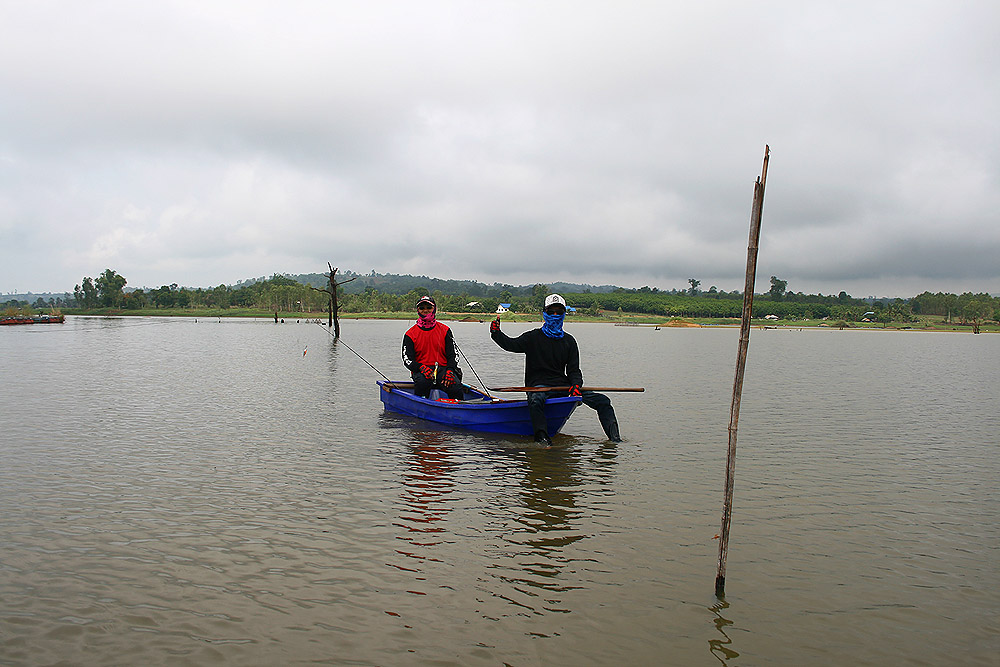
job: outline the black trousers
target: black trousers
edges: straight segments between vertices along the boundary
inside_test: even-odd
[[[598,417],[604,431],[608,438],[615,441],[620,439],[619,429],[615,412],[610,399],[602,394],[590,391],[582,391],[582,402],[589,407],[597,411]],[[550,397],[562,397],[567,395],[566,391],[556,392],[531,392],[526,395],[533,429],[537,435],[540,431],[548,436],[544,407],[545,401]]]
[[[446,387],[441,384],[444,374],[443,368],[439,373],[440,379],[436,382],[427,378],[421,373],[412,373],[411,377],[414,383],[414,394],[423,397],[428,397],[432,389],[439,389],[446,393],[450,399],[462,400],[464,397],[464,390],[461,384],[461,379],[458,375],[458,381],[452,387]]]

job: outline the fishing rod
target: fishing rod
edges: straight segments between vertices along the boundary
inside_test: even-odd
[[[455,346],[461,355],[465,360],[469,367],[473,372],[478,381],[480,386],[484,388],[484,392],[486,396],[492,399],[493,397],[489,395],[485,384],[478,375],[473,366],[464,352],[458,345],[456,341]]]
[[[490,390],[498,392],[527,392],[525,393],[538,392],[567,391],[572,388],[569,386],[540,386],[536,387],[522,386],[514,387],[489,387]],[[614,387],[592,386],[581,386],[580,391],[630,392],[643,392],[646,390],[641,387]]]
[[[343,345],[365,363],[374,370],[388,382],[393,385],[393,381],[380,371],[373,365],[369,362],[342,339],[336,336],[322,325],[321,323],[317,322],[318,326],[322,328],[338,343]]]
[[[338,343],[343,345],[388,382],[395,387],[396,383],[389,378],[350,346],[343,339],[336,336],[319,322],[315,323],[322,328]],[[456,342],[456,348],[465,359],[482,386],[486,386],[478,375],[472,365],[463,351],[461,351]],[[484,391],[490,399],[494,398]],[[435,378],[437,374],[435,371]]]

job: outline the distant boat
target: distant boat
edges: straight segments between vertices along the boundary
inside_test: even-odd
[[[438,423],[476,431],[531,436],[534,432],[529,415],[526,400],[514,400],[494,398],[475,388],[464,384],[465,396],[462,401],[444,398],[436,399],[419,397],[413,394],[413,382],[392,382],[378,381],[380,396],[386,410]],[[549,434],[555,434],[562,428],[581,401],[579,397],[547,398],[545,409]]]
[[[38,324],[53,323],[63,323],[65,318],[63,314],[55,315],[42,314],[44,315],[22,316],[24,315],[4,316],[0,316],[0,325]]]

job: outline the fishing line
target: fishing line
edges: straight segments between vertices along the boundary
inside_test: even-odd
[[[315,323],[322,328],[333,338],[335,342],[342,344],[381,376],[388,382],[390,383],[394,382],[391,380],[346,343],[343,339],[336,336],[319,322]]]

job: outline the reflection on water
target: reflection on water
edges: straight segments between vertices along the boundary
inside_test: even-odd
[[[580,451],[564,448],[528,450],[517,458],[524,470],[520,484],[520,500],[514,522],[520,529],[504,534],[509,562],[501,562],[490,566],[496,576],[515,587],[525,597],[510,601],[536,613],[573,611],[560,605],[562,593],[581,587],[574,577],[568,580],[560,576],[567,567],[577,567],[581,560],[570,555],[581,551],[566,548],[590,536],[587,531],[600,516],[599,505],[601,495],[610,489],[598,479],[587,482],[592,473],[584,469]],[[615,445],[608,445],[599,450],[598,458],[604,464],[614,460]],[[544,593],[531,593],[521,585],[544,590]],[[601,476],[610,474],[606,467],[601,469]]]
[[[535,613],[573,613],[573,606],[566,603],[568,592],[584,588],[588,584],[578,576],[588,568],[599,564],[599,559],[587,553],[586,547],[577,543],[588,539],[600,514],[600,498],[611,490],[602,478],[592,479],[592,471],[586,468],[580,451],[575,449],[552,448],[526,452],[522,458],[523,477],[520,483],[521,494],[520,512],[515,521],[522,529],[505,535],[511,562],[492,566],[493,574],[522,595],[510,601]],[[597,457],[604,465],[600,471],[602,477],[611,473],[605,465],[614,460],[615,445],[611,444],[601,448]]]
[[[400,515],[397,525],[407,530],[407,534],[398,538],[410,543],[410,549],[396,551],[405,556],[419,560],[430,558],[431,548],[440,543],[440,537],[448,531],[445,526],[441,525],[449,511],[447,496],[454,492],[454,484],[450,479],[449,460],[452,456],[447,446],[447,436],[443,432],[414,432],[414,440],[418,443],[411,447],[410,467],[403,475],[403,505],[408,511]]]
[[[1000,609],[1000,501],[994,493],[1000,474],[996,435],[1000,427],[1000,337],[870,332],[754,332],[743,399],[726,601],[713,596],[732,372],[738,333],[573,325],[589,377],[609,385],[646,386],[645,394],[614,397],[626,442],[607,444],[592,411],[574,415],[552,449],[541,450],[528,439],[463,432],[382,411],[376,373],[316,325],[266,321],[71,318],[62,328],[0,330],[0,545],[0,664],[200,664],[567,665],[590,664],[993,664],[999,647],[994,619]],[[492,344],[486,323],[453,323],[463,350],[487,385],[518,384],[523,365]],[[390,378],[402,376],[398,345],[404,322],[348,322],[343,331],[350,345]]]
[[[733,621],[723,616],[722,612],[729,608],[729,604],[722,599],[708,609],[714,614],[714,624],[721,638],[709,639],[710,652],[724,665],[730,665],[729,661],[739,657],[739,653],[732,649],[732,639],[727,632],[728,627],[733,625]]]
[[[457,439],[468,440],[454,431],[428,431],[425,422],[387,413],[381,421],[407,441],[406,468],[401,471],[402,487],[400,510],[394,525],[405,531],[396,537],[407,545],[395,551],[407,561],[389,563],[392,568],[413,573],[415,582],[426,582],[433,577],[434,567],[453,567],[454,534],[458,527],[449,523],[456,497],[472,479],[489,484],[499,479],[517,493],[505,494],[484,510],[491,518],[479,530],[492,554],[485,573],[491,578],[478,578],[477,587],[493,601],[503,601],[512,608],[498,615],[570,613],[574,610],[561,604],[561,595],[584,586],[577,582],[581,563],[599,563],[596,558],[570,555],[584,551],[576,543],[588,539],[595,519],[601,518],[601,497],[613,493],[611,486],[618,445],[600,442],[588,452],[576,448],[576,438],[561,437],[563,445],[543,450],[527,439],[492,440],[493,436],[477,436],[485,446],[473,469],[455,449]],[[570,577],[562,576],[567,567],[573,569]],[[482,612],[487,619],[493,612]]]
[[[523,475],[520,482],[520,499],[513,509],[516,513],[502,535],[504,542],[504,557],[490,565],[490,573],[502,582],[506,592],[496,594],[511,604],[533,614],[572,611],[562,605],[562,594],[579,586],[560,577],[561,572],[572,563],[571,552],[564,548],[586,538],[575,521],[582,512],[576,501],[575,487],[580,486],[579,471],[572,453],[559,449],[542,449],[524,452],[518,459],[523,467]]]
[[[582,510],[576,503],[576,488],[581,485],[581,476],[576,453],[550,449],[545,449],[526,453],[523,458],[524,476],[521,482],[523,513],[516,519],[525,529],[524,540],[510,539],[511,543],[523,545],[529,553],[545,558],[586,536],[573,530],[574,519],[579,517]]]

